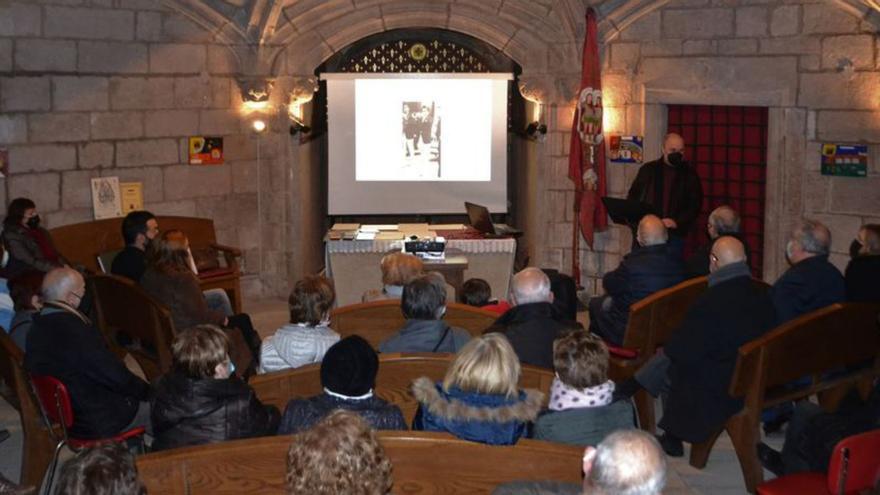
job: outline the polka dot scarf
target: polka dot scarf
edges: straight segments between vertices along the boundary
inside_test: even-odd
[[[549,404],[549,409],[555,411],[562,411],[567,409],[597,407],[605,406],[611,404],[615,386],[614,382],[610,380],[602,384],[596,386],[583,389],[577,389],[567,386],[558,377],[553,380],[551,391],[551,398]]]

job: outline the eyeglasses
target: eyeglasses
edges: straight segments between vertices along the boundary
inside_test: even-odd
[[[719,260],[717,256],[713,253],[710,253],[710,260],[716,262],[716,264]]]

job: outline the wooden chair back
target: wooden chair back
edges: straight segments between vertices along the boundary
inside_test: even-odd
[[[175,332],[173,321],[169,310],[157,300],[148,294],[136,284],[125,278],[112,275],[96,275],[89,278],[88,288],[92,291],[98,327],[112,346],[117,346],[119,334],[126,334],[133,344],[124,347],[138,362],[144,371],[147,379],[151,381],[170,369],[172,363],[171,346]]]
[[[0,331],[0,371],[2,379],[14,394],[16,407],[19,413],[24,438],[20,480],[23,485],[40,487],[41,483],[52,458],[54,443],[50,434],[44,425],[39,406],[30,384],[27,374],[24,369],[24,354],[4,331]]]
[[[513,446],[493,446],[457,439],[447,434],[430,432],[401,432],[379,431],[378,438],[393,467],[393,493],[490,493],[500,482],[554,480],[580,484],[583,448],[534,440],[523,439]],[[287,453],[292,440],[290,435],[243,440],[165,451],[138,457],[136,461],[139,474],[149,493],[161,493],[167,495],[217,495],[249,493],[274,494],[287,494],[285,483]]]
[[[748,491],[753,493],[763,479],[763,470],[757,457],[756,446],[760,439],[761,412],[767,407],[784,402],[806,398],[818,393],[820,402],[830,411],[837,406],[823,397],[840,398],[848,390],[871,382],[880,375],[880,304],[846,303],[830,305],[785,323],[763,336],[741,346],[729,390],[730,395],[744,398],[744,408],[728,420],[725,427],[730,436],[738,457]],[[721,431],[720,430],[704,443],[692,445],[690,464],[698,469],[705,466],[713,445]],[[792,382],[809,376],[809,383],[801,385]]]
[[[384,340],[399,330],[406,322],[400,308],[400,300],[395,299],[349,305],[337,308],[331,311],[331,327],[344,337],[355,334],[359,335],[364,338],[375,348]],[[447,303],[447,311],[444,320],[451,326],[465,329],[474,336],[478,336],[497,319],[499,315],[493,312],[458,303]]]
[[[375,391],[378,396],[398,406],[403,413],[408,425],[412,423],[418,404],[411,394],[410,389],[411,383],[417,378],[426,376],[435,381],[441,381],[455,355],[444,353],[393,353],[379,355],[379,367]],[[288,401],[294,398],[304,398],[319,394],[323,391],[320,378],[320,362],[299,368],[269,373],[253,377],[249,383],[260,400],[265,404],[271,404],[283,411]],[[532,388],[544,392],[546,401],[555,374],[550,370],[524,364],[520,378],[520,388]]]
[[[708,278],[704,276],[686,280],[676,285],[657,292],[631,305],[627,327],[625,331],[622,347],[630,349],[638,350],[640,356],[650,357],[658,346],[666,342],[683,320],[685,314],[695,300],[707,289]]]
[[[125,247],[121,232],[122,218],[112,218],[62,226],[51,229],[52,238],[57,248],[72,264],[81,265],[96,273],[100,272],[97,261],[99,255],[109,251],[120,250]],[[161,230],[179,229],[186,233],[193,248],[206,248],[217,242],[213,219],[203,218],[172,216],[158,216],[157,220]]]

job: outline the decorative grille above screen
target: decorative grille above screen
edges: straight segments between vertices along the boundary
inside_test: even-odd
[[[342,61],[340,72],[371,73],[460,73],[489,72],[489,64],[480,56],[468,48],[452,41],[435,40],[401,40],[383,42],[368,48]]]

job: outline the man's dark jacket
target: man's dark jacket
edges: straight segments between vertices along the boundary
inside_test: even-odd
[[[703,194],[702,187],[699,177],[693,167],[689,165],[684,165],[674,168],[666,164],[662,158],[642,165],[628,192],[627,199],[646,202],[654,206],[659,216],[664,216],[675,220],[677,228],[669,230],[671,234],[681,237],[686,236],[693,226],[701,210]],[[655,184],[658,179],[662,181],[662,175],[672,173],[676,175],[672,184],[668,211],[663,215],[663,204],[653,204],[649,202],[655,190]]]
[[[802,315],[838,302],[844,302],[846,298],[846,290],[843,277],[837,268],[828,261],[828,257],[824,255],[818,255],[803,260],[790,267],[777,281],[772,288],[771,295],[777,314],[779,325]]]
[[[71,436],[79,438],[102,438],[118,434],[133,420],[140,402],[148,400],[149,385],[128,370],[124,365],[106,346],[98,330],[81,316],[74,312],[47,305],[40,313],[34,316],[32,328],[27,337],[27,350],[25,356],[25,367],[33,375],[51,375],[65,384],[70,395],[74,414],[74,423],[70,431]]]
[[[154,451],[187,446],[212,443],[230,440],[274,435],[280,420],[280,414],[274,406],[265,406],[256,397],[252,388],[237,377],[225,379],[194,379],[177,372],[171,372],[161,378],[157,385],[155,398],[152,404],[151,413],[155,440],[152,446]]]
[[[582,328],[580,324],[575,321],[564,319],[553,305],[547,302],[540,302],[514,306],[498,318],[484,333],[499,332],[505,335],[522,363],[553,369],[553,341],[566,330]]]
[[[702,442],[724,425],[728,417],[737,412],[742,406],[742,400],[729,397],[728,390],[740,346],[764,334],[775,326],[776,317],[771,298],[760,289],[755,288],[750,277],[746,275],[721,282],[711,287],[697,299],[688,311],[681,325],[664,348],[665,355],[672,361],[669,369],[670,389],[665,405],[663,417],[659,425],[663,430],[687,442]]]
[[[126,246],[123,250],[118,253],[112,262],[111,269],[112,274],[125,277],[137,283],[139,283],[146,269],[146,255],[144,251],[133,246]]]
[[[679,257],[664,244],[637,248],[625,256],[619,267],[603,276],[603,284],[606,294],[612,298],[612,307],[607,311],[598,311],[592,318],[599,328],[590,330],[619,347],[623,339],[628,320],[629,311],[632,304],[658,291],[674,285],[684,280],[683,266]]]

